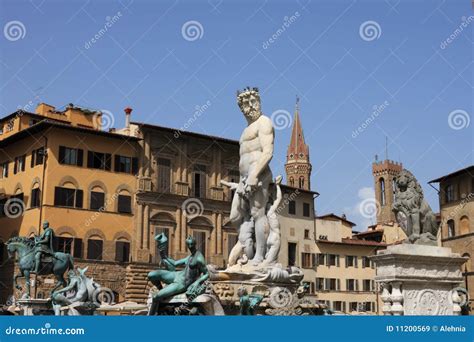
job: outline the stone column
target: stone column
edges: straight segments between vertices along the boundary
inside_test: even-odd
[[[181,219],[181,211],[182,211],[180,207],[178,207],[175,214],[176,220],[176,224],[174,238],[174,249],[176,253],[182,252],[181,251],[181,240],[183,239],[181,234],[182,232],[181,228],[182,224]]]
[[[146,165],[144,175],[146,177],[150,177],[151,162],[152,158],[151,155],[150,138],[150,134],[147,133],[145,137],[145,153]]]
[[[403,315],[404,311],[403,306],[403,298],[401,287],[402,282],[393,282],[391,283],[392,289],[390,299],[392,303],[391,308],[391,313],[394,315]]]
[[[184,216],[182,210],[181,213],[180,217],[181,223],[181,239],[180,244],[181,242],[181,247],[180,251],[185,254],[186,250],[185,240],[188,234],[187,229],[187,219],[185,215]]]
[[[149,252],[150,248],[150,234],[149,215],[149,205],[147,204],[145,204],[144,209],[144,216],[143,220],[144,230],[144,238],[143,240],[144,248],[148,250]]]
[[[391,306],[392,304],[390,298],[390,293],[387,284],[383,284],[381,285],[382,289],[381,299],[383,304],[382,309],[383,314],[386,315],[391,315],[392,313]]]
[[[217,232],[217,254],[222,255],[222,257],[224,257],[223,250],[223,245],[222,247],[223,242],[222,235],[222,213],[218,213],[217,216],[216,228]]]

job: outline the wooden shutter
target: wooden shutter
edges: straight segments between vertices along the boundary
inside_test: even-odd
[[[123,242],[119,241],[116,241],[116,246],[115,261],[120,262],[124,261],[123,260],[124,255],[123,254],[124,250],[123,249]]]
[[[76,162],[77,166],[78,166],[82,167],[83,165],[83,150],[81,149],[77,149],[77,164]]]
[[[43,164],[44,157],[45,153],[45,149],[46,148],[42,147],[37,150],[35,165],[38,165]]]
[[[120,156],[116,154],[115,156],[114,154],[114,170],[115,172],[119,172],[120,170]]]
[[[64,163],[65,155],[65,147],[63,146],[59,146],[59,163],[63,164]]]
[[[75,192],[75,207],[78,208],[83,208],[83,191],[79,189],[78,188]]]
[[[111,158],[111,154],[106,153],[105,156],[105,170],[110,171],[111,169],[111,165],[112,163]]]
[[[76,258],[81,258],[83,257],[82,246],[82,239],[78,238],[74,238],[73,247],[73,257]]]
[[[61,187],[55,187],[54,204],[56,206],[62,205],[61,204],[61,199],[60,201],[61,193]]]
[[[35,156],[37,152],[37,150],[33,150],[31,154],[31,161],[30,165],[32,169],[35,165]]]
[[[94,153],[92,151],[88,151],[87,167],[89,168],[93,168],[94,157]]]
[[[358,257],[356,256],[353,257],[354,259],[353,258],[354,266],[356,268],[358,268]]]
[[[134,157],[132,157],[132,174],[137,175],[138,173],[138,158]]]

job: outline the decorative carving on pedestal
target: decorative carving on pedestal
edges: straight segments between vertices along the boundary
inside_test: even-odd
[[[450,248],[421,245],[402,244],[387,247],[387,250],[379,251],[378,255],[370,258],[375,262],[377,272],[375,280],[380,284],[382,292],[381,297],[383,304],[382,310],[385,315],[459,315],[464,301],[460,298],[460,293],[465,294],[465,290],[459,287],[463,280],[461,270],[461,266],[467,259],[457,254],[452,253]]]

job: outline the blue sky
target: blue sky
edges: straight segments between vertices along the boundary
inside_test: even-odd
[[[285,155],[291,129],[286,127],[287,112],[293,114],[296,94],[301,97],[301,117],[313,164],[312,187],[322,195],[316,201],[317,214],[345,212],[363,230],[371,220],[360,215],[359,203],[370,196],[373,185],[371,166],[375,154],[385,158],[385,136],[388,136],[388,158],[400,161],[422,182],[427,199],[437,211],[437,193],[426,184],[431,179],[474,163],[472,85],[473,12],[469,1],[176,1],[43,1],[1,1],[0,6],[0,21],[3,31],[0,41],[0,109],[4,116],[31,103],[44,102],[60,107],[70,103],[112,112],[117,128],[123,125],[123,107],[132,106],[132,119],[172,127],[183,127],[195,114],[196,106],[208,106],[188,130],[238,139],[245,122],[236,104],[235,95],[237,89],[255,85],[261,89],[263,112],[281,119],[276,134],[275,157],[271,164],[275,174],[284,172]]]

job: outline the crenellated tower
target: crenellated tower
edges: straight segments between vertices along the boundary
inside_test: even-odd
[[[287,162],[285,165],[287,180],[287,185],[293,187],[308,190],[312,189],[310,182],[312,166],[310,162],[309,147],[305,142],[303,132],[302,126],[299,115],[299,98],[297,98],[296,102],[294,118],[290,143],[287,150]]]
[[[403,168],[402,162],[401,163],[386,159],[383,161],[379,161],[376,155],[376,159],[372,166],[372,172],[374,179],[374,183],[375,197],[378,208],[377,213],[377,224],[384,224],[391,223],[396,221],[395,215],[392,211],[392,205],[394,201],[394,180],[399,173]]]

